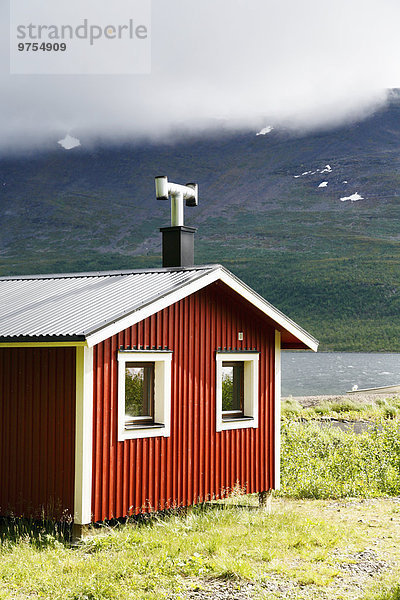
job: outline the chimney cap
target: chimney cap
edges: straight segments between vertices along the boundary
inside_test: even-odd
[[[167,176],[164,175],[155,177],[156,198],[159,200],[167,200],[171,196],[171,226],[184,226],[184,199],[187,206],[198,206],[198,185],[192,182],[182,185],[170,182],[168,180]]]

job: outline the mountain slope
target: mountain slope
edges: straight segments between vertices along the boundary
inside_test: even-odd
[[[60,148],[50,153],[0,159],[0,273],[10,274],[156,266],[160,265],[160,235],[158,229],[169,222],[169,203],[156,202],[153,176],[166,173],[171,180],[199,182],[200,207],[186,209],[185,223],[199,228],[196,238],[196,262],[221,262],[321,340],[323,349],[382,350],[400,350],[400,228],[400,95],[393,91],[389,105],[367,120],[334,130],[294,136],[278,128],[258,137],[252,132],[187,139],[174,145],[128,145],[85,150],[85,142],[69,151]],[[356,193],[363,198],[353,202]]]

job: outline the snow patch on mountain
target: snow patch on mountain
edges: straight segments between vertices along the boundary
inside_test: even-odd
[[[273,126],[268,125],[260,130],[260,131],[256,133],[256,136],[263,135],[265,135],[271,132],[274,128]]]
[[[80,140],[67,134],[63,139],[58,141],[57,143],[63,147],[64,149],[69,150],[73,148],[81,145]]]
[[[332,167],[328,164],[323,167],[325,168],[319,169],[320,168],[313,170],[305,171],[300,174],[295,175],[292,177],[297,178],[298,178],[309,175],[314,175],[318,173],[322,174],[323,173],[331,173],[332,171]]]
[[[340,202],[341,200],[342,202],[350,200],[352,202],[364,199],[358,192],[355,193],[349,196],[340,198]]]

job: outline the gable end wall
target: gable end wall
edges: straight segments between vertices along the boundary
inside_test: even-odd
[[[275,332],[273,327],[265,324],[248,304],[226,293],[221,285],[215,283],[142,321],[94,347],[93,475],[92,484],[92,514],[94,522],[144,511],[194,504],[215,497],[222,497],[237,485],[250,493],[272,489],[274,480],[274,368]],[[172,368],[171,435],[167,438],[160,437],[117,442],[117,353],[119,348],[135,348],[140,349],[168,348],[173,351]],[[215,423],[215,353],[218,349],[255,350],[260,351],[259,374],[259,425],[257,429],[246,429],[216,432]],[[239,342],[237,334],[243,331],[243,342]]]

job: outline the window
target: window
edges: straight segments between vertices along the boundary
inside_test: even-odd
[[[171,364],[172,352],[168,351],[119,351],[118,356],[119,367],[118,376],[118,437],[119,441],[138,438],[161,436],[168,437],[170,433]]]
[[[223,419],[239,417],[244,415],[244,361],[239,361],[235,362],[223,361],[222,364],[222,415]]]
[[[143,363],[137,362],[127,362],[125,365],[125,428],[154,423],[154,362]]]
[[[259,352],[243,352],[239,353],[219,352],[216,356],[216,427],[218,432],[229,429],[245,428],[258,426],[258,370]]]

